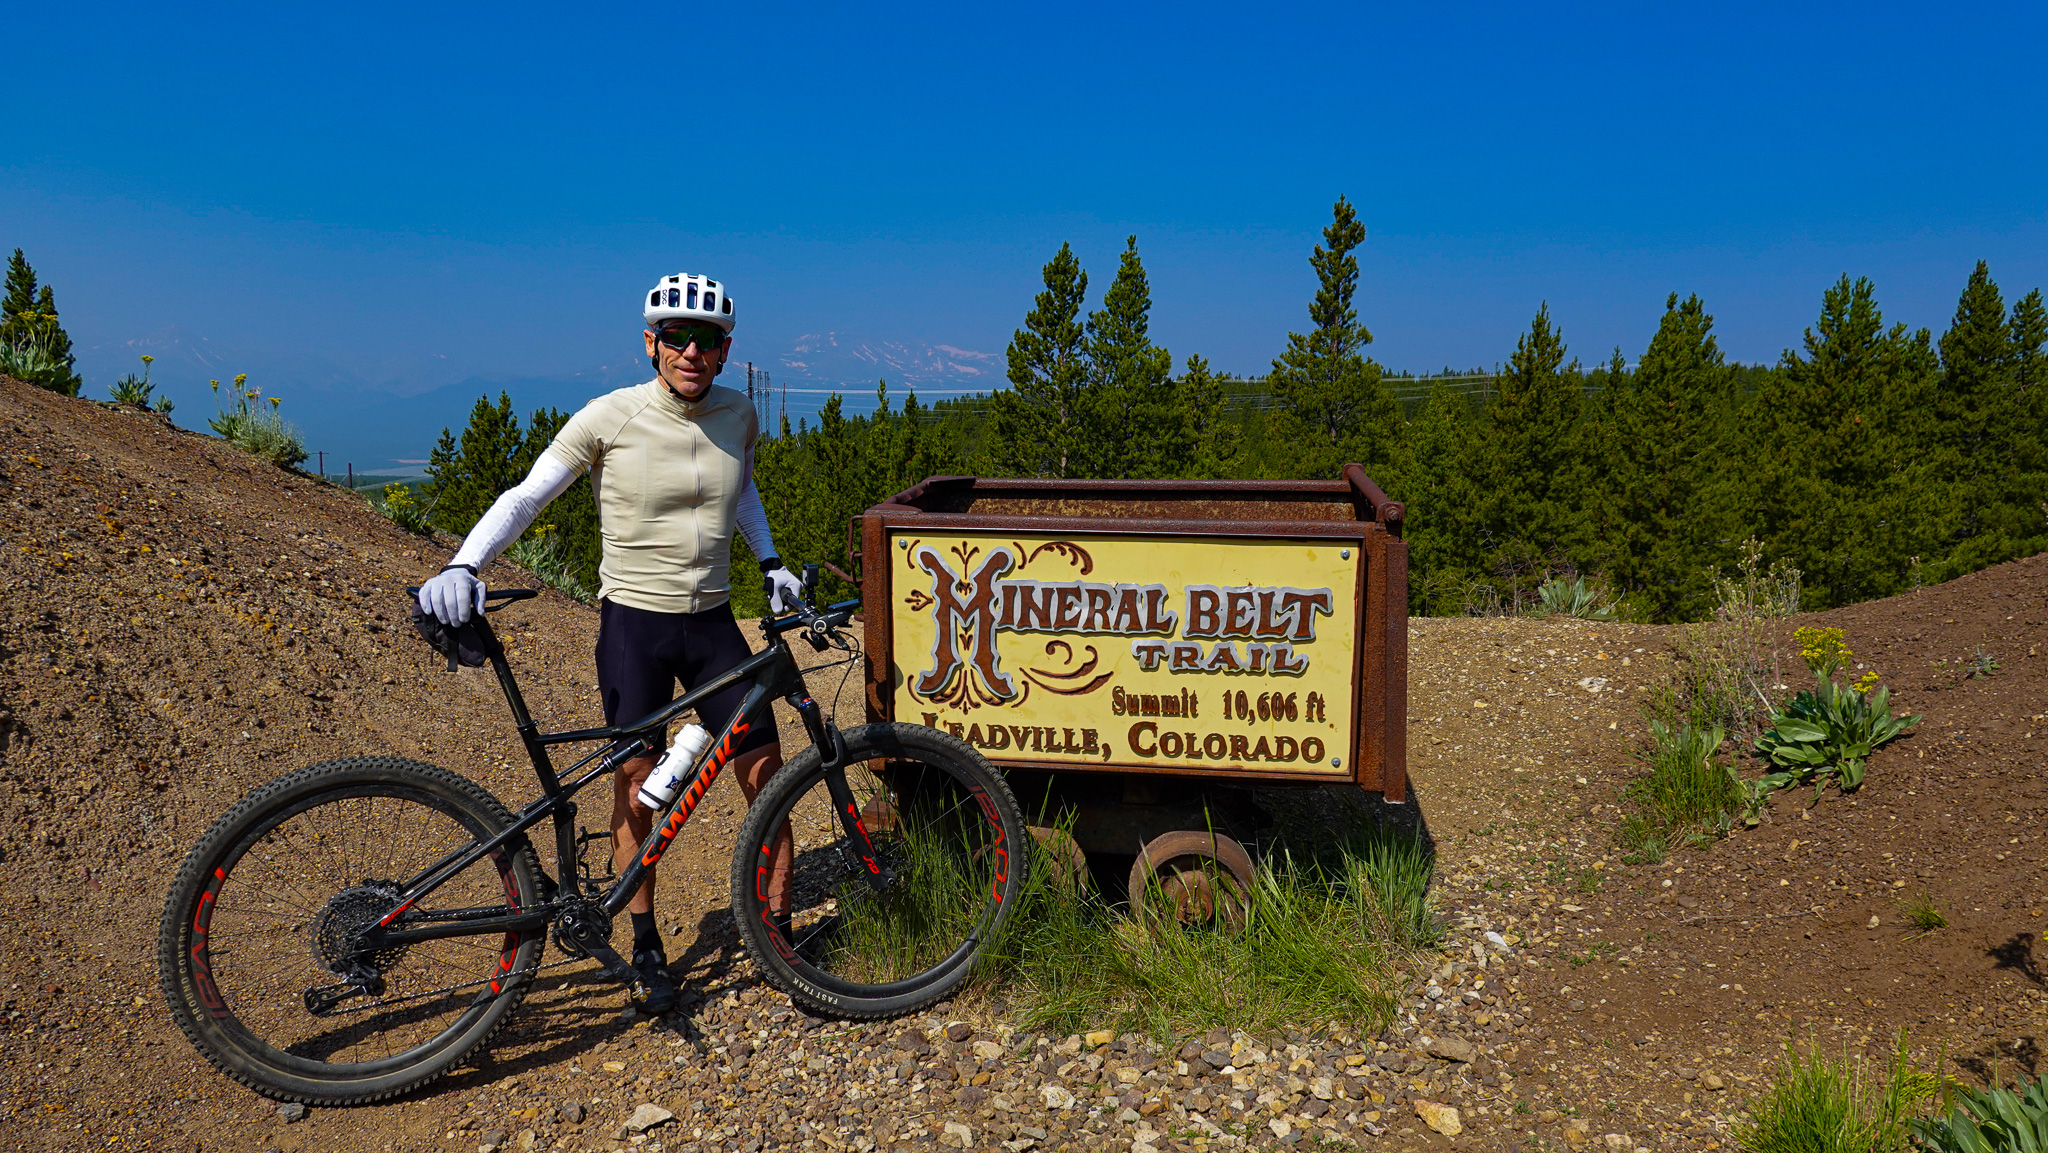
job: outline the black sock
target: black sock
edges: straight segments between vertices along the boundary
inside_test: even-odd
[[[637,953],[651,949],[660,951],[662,946],[659,932],[656,926],[655,914],[651,911],[645,913],[635,912],[630,915],[633,928],[633,951]]]

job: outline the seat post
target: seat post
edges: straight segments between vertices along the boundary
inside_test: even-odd
[[[545,790],[551,794],[559,790],[559,781],[545,748],[537,741],[538,729],[530,714],[495,630],[483,613],[478,613],[474,619],[488,659],[513,716],[516,728]]]

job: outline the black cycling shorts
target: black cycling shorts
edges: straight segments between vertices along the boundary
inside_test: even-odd
[[[599,687],[607,725],[635,723],[676,698],[675,683],[680,680],[684,693],[740,664],[752,655],[728,604],[696,613],[662,613],[630,607],[602,600],[596,658]],[[740,681],[701,701],[696,709],[703,725],[716,739],[739,709],[752,682]],[[743,737],[737,752],[748,752],[780,741],[772,707],[763,710],[759,722]]]

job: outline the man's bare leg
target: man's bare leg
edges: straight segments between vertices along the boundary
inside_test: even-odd
[[[656,756],[650,755],[630,759],[614,775],[614,805],[611,824],[614,871],[621,875],[629,865],[651,829],[654,813],[640,804],[636,792],[646,780],[656,762]],[[628,902],[627,909],[633,913],[652,913],[656,869],[650,868],[646,872],[644,881]]]
[[[633,992],[635,1004],[653,1013],[665,1013],[674,1003],[678,988],[666,971],[666,955],[661,951],[659,934],[653,923],[654,870],[649,868],[639,888],[631,896],[626,907],[634,919],[633,942],[629,950],[636,973]],[[657,761],[653,755],[628,760],[614,775],[614,806],[611,825],[614,869],[621,874],[628,867],[651,828],[654,813],[638,802],[637,793]]]
[[[786,820],[777,832],[771,857],[770,892],[770,911],[777,916],[786,917],[790,914],[791,869],[793,861],[793,841],[789,825]],[[760,791],[783,765],[778,742],[735,758],[732,767],[739,780],[742,791],[750,806]]]
[[[630,759],[614,777],[614,808],[611,828],[614,846],[613,863],[616,871],[621,873],[629,866],[651,828],[656,813],[639,804],[636,793],[649,774],[657,758],[648,756]],[[729,764],[749,805],[783,763],[778,742],[738,756]],[[777,865],[771,880],[771,903],[778,912],[788,912],[791,835],[786,822],[779,834],[774,855]],[[656,869],[647,869],[644,882],[627,903],[628,912],[649,913],[653,910]]]

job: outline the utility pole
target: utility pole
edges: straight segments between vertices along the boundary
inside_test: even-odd
[[[348,486],[352,492],[356,489],[353,477],[352,461],[347,464],[348,474]]]
[[[318,465],[320,477],[324,482],[327,478],[324,467],[324,451],[316,451],[319,463]]]

